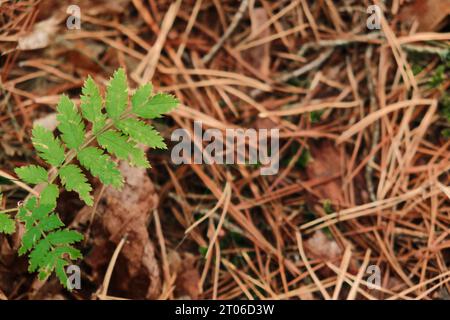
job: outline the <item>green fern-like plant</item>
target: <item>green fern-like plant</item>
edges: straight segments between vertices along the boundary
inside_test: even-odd
[[[14,219],[11,219],[9,215],[6,213],[10,211],[11,210],[0,210],[0,233],[11,234],[15,233],[16,227]],[[0,206],[2,202],[2,195],[0,192]]]
[[[86,80],[82,89],[80,109],[66,95],[62,95],[57,106],[57,115],[59,136],[55,136],[52,132],[40,126],[35,126],[32,131],[32,142],[40,158],[48,164],[50,169],[35,165],[26,166],[15,169],[16,174],[23,182],[34,185],[41,185],[40,196],[30,196],[17,209],[17,214],[14,219],[8,214],[9,210],[0,211],[0,232],[10,234],[15,232],[16,222],[24,224],[25,229],[18,255],[28,254],[30,272],[38,272],[40,279],[45,279],[54,272],[63,286],[68,287],[65,269],[69,262],[82,257],[81,252],[73,246],[84,238],[81,234],[73,230],[68,230],[55,211],[60,188],[78,193],[80,199],[90,206],[93,205],[92,187],[85,174],[85,170],[89,172],[104,184],[119,188],[125,183],[115,160],[126,160],[132,165],[149,169],[150,165],[143,150],[138,147],[138,143],[154,148],[166,149],[166,145],[158,132],[143,120],[158,118],[175,108],[178,103],[177,99],[170,95],[162,93],[154,94],[151,84],[144,85],[137,89],[131,98],[131,108],[129,104],[127,79],[123,69],[118,69],[113,75],[107,88],[105,99],[101,96],[99,88],[90,76]]]

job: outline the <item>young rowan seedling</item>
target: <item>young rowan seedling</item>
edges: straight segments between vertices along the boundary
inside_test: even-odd
[[[58,129],[61,134],[57,137],[50,131],[40,126],[35,126],[32,131],[32,143],[39,157],[49,165],[49,170],[35,164],[14,169],[16,173],[24,183],[43,186],[39,196],[29,196],[19,208],[15,220],[7,214],[8,210],[0,211],[0,232],[11,234],[15,232],[16,220],[24,225],[25,229],[18,255],[29,254],[29,272],[39,272],[39,279],[44,279],[54,272],[63,286],[67,288],[67,276],[65,270],[70,261],[82,258],[81,252],[72,245],[84,239],[82,235],[76,231],[67,229],[55,211],[61,188],[78,193],[80,199],[90,206],[93,205],[92,187],[84,173],[83,168],[99,179],[103,184],[119,188],[123,185],[123,178],[114,159],[127,161],[132,165],[146,168],[150,167],[144,151],[138,147],[138,143],[154,148],[166,149],[166,145],[158,132],[142,120],[158,118],[174,109],[179,104],[175,97],[164,93],[152,94],[152,84],[141,85],[131,97],[131,108],[129,104],[127,79],[123,69],[118,69],[110,80],[104,100],[98,87],[91,77],[87,78],[82,89],[80,109],[66,95],[62,95],[57,106]],[[91,129],[87,130],[86,120],[91,124]]]

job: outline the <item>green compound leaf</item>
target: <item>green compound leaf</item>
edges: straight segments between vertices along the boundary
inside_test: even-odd
[[[29,266],[28,271],[31,272],[35,272],[43,263],[50,250],[51,246],[49,241],[48,240],[44,238],[36,245],[34,249],[29,255]]]
[[[68,263],[67,258],[74,260],[82,257],[81,252],[68,244],[81,241],[83,237],[78,232],[66,230],[59,230],[47,235],[47,237],[37,242],[29,255],[29,272],[39,271],[39,279],[43,280],[54,271],[63,286],[66,287],[67,283],[67,278],[65,274],[64,268]]]
[[[34,196],[33,196],[28,199],[30,200],[27,200],[24,206],[27,210],[32,211],[36,208],[37,204],[37,198]]]
[[[33,223],[33,219],[30,218],[29,212],[35,209],[37,203],[37,199],[35,196],[31,196],[23,205],[19,206],[19,211],[16,217],[20,220],[20,221],[25,222],[26,226],[27,227]]]
[[[113,130],[110,130],[105,132],[98,137],[98,143],[110,153],[115,155],[118,159],[126,160],[130,159],[131,164],[142,167],[146,168],[151,167],[145,155],[145,152],[134,144],[133,142],[128,141],[127,137],[118,132]]]
[[[140,86],[137,90],[136,90],[131,99],[133,113],[134,111],[135,113],[140,110],[145,108],[147,104],[152,93],[153,87],[151,83]]]
[[[61,284],[66,288],[68,288],[67,282],[68,284],[68,279],[64,269],[68,264],[69,263],[65,260],[61,258],[56,258],[55,267],[55,273]]]
[[[100,90],[92,78],[89,76],[86,80],[82,89],[81,102],[81,108],[84,119],[85,118],[92,123],[93,127],[92,129],[94,133],[98,133],[105,125],[106,119],[106,115],[102,113],[102,98],[100,94]]]
[[[130,157],[131,161],[130,159],[132,165],[144,168],[151,168],[151,166],[144,151],[140,148],[136,146],[131,152]]]
[[[177,107],[178,101],[173,96],[165,94],[152,95],[152,84],[147,84],[140,87],[131,98],[132,116],[125,112],[128,104],[128,94],[126,74],[123,69],[119,69],[114,74],[107,88],[106,99],[102,98],[99,88],[90,76],[86,80],[82,89],[80,113],[73,102],[65,95],[61,96],[57,109],[58,127],[63,143],[48,130],[40,126],[34,126],[32,137],[32,142],[41,158],[54,167],[61,183],[67,190],[78,192],[80,198],[90,205],[94,204],[91,194],[92,188],[82,170],[81,166],[87,169],[105,185],[120,187],[124,184],[116,163],[100,148],[86,146],[95,142],[116,158],[127,161],[134,165],[145,167],[150,167],[145,152],[136,145],[141,143],[154,148],[166,148],[163,139],[155,129],[140,120],[157,118]],[[60,186],[47,182],[55,177],[43,168],[35,165],[16,169],[17,175],[25,182],[31,184],[46,183],[38,198],[32,195],[18,209],[17,219],[26,225],[19,254],[29,253],[29,272],[38,272],[40,279],[44,279],[54,272],[63,286],[68,286],[65,268],[71,261],[82,257],[81,252],[71,245],[84,237],[76,231],[61,229],[65,226],[55,211]],[[4,213],[0,213],[0,232],[13,233],[15,228],[15,221]],[[93,125],[87,140],[83,117]],[[75,154],[80,162],[79,166],[69,163]],[[66,159],[65,147],[71,150]],[[108,130],[112,123],[117,129]],[[103,113],[103,102],[105,102],[106,113]]]
[[[103,184],[107,185],[111,185],[119,189],[123,184],[123,178],[115,163],[111,160],[109,156],[103,153],[103,151],[97,148],[93,147],[87,147],[79,152],[77,156],[82,166],[88,169],[94,176],[98,177]]]
[[[63,245],[72,244],[76,242],[81,241],[83,238],[82,234],[72,230],[58,230],[48,235],[47,238],[51,245]]]
[[[19,255],[22,255],[33,248],[36,243],[42,236],[42,230],[39,228],[35,226],[28,228],[25,232],[22,238],[22,246],[20,247],[18,251]]]
[[[116,123],[117,128],[127,135],[133,139],[148,146],[153,148],[166,149],[167,147],[163,140],[158,131],[151,126],[146,124],[142,121],[132,118],[121,120]]]
[[[84,124],[80,115],[77,110],[75,105],[66,95],[62,95],[59,102],[57,106],[58,115],[57,116],[57,120],[59,121],[58,128],[61,133],[62,140],[64,141],[68,148],[73,149],[78,149],[84,141],[85,133],[85,129]]]
[[[67,288],[67,276],[64,269],[70,263],[65,259],[69,258],[74,260],[82,257],[80,251],[70,246],[65,245],[54,247],[52,245],[48,239],[42,239],[36,246],[29,256],[30,259],[29,272],[39,271],[39,279],[43,280],[49,276],[54,271],[63,286]]]
[[[151,90],[151,85],[144,85],[138,89],[131,99],[132,103],[132,107],[133,113],[142,118],[151,119],[158,118],[176,108],[179,102],[174,96],[168,94],[162,93],[157,94],[150,98]]]
[[[50,131],[39,125],[38,125],[33,128],[32,135],[32,142],[40,157],[48,163],[54,166],[58,166],[63,163],[64,159],[64,149],[61,144],[59,139],[54,137]]]
[[[68,281],[67,276],[65,270],[65,266],[69,265],[68,264],[65,259],[58,258],[56,259],[55,268],[55,272],[60,282],[66,289],[71,290],[73,289],[69,287],[68,286]],[[81,258],[82,258],[81,252],[69,246],[61,246],[63,247],[58,247],[54,252],[55,256],[61,257],[65,256],[69,256],[71,260],[75,260]]]
[[[39,226],[42,231],[47,232],[57,229],[65,225],[64,224],[63,222],[62,222],[57,214],[52,214],[44,218],[40,221]]]
[[[15,225],[15,221],[8,216],[8,215],[4,213],[0,213],[0,233],[10,234],[14,233],[16,229]]]
[[[82,256],[81,252],[77,249],[67,245],[62,245],[64,246],[59,246],[54,250],[54,254],[55,254],[58,256],[62,256],[66,255],[72,260],[74,260],[82,257]]]
[[[30,166],[25,166],[18,168],[14,170],[17,175],[18,175],[20,179],[27,183],[32,184],[37,184],[45,182],[47,182],[48,178],[48,174],[46,170],[43,168],[39,166],[33,165],[28,165]]]
[[[61,181],[67,191],[74,191],[78,193],[80,197],[87,205],[91,206],[93,203],[93,199],[90,193],[92,189],[91,185],[87,181],[87,179],[79,167],[73,164],[68,164],[70,165],[65,166],[60,169],[59,174]]]
[[[40,198],[40,204],[46,206],[52,207],[52,211],[56,206],[56,201],[59,196],[59,190],[57,186],[53,184],[49,184],[41,191]]]
[[[44,281],[50,274],[52,271],[54,267],[55,266],[50,266],[50,264],[46,264],[46,267],[41,269],[39,272],[38,277],[38,278],[40,281]]]
[[[108,114],[113,120],[117,120],[124,112],[128,102],[128,89],[126,77],[124,70],[120,67],[114,74],[107,88],[106,97],[106,110]]]
[[[41,204],[32,210],[31,218],[35,221],[38,221],[42,219],[47,216],[47,215],[53,211],[53,206],[48,204]]]
[[[37,204],[37,198],[33,196],[26,202],[24,206],[19,207],[19,213],[17,216],[17,218],[25,223],[27,229],[33,225],[37,221],[47,216],[53,210],[55,205],[52,203],[41,203]]]

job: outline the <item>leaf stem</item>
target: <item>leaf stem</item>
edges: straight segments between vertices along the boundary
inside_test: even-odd
[[[1,210],[0,213],[4,213],[15,212],[19,210],[18,208],[13,208],[9,209]]]

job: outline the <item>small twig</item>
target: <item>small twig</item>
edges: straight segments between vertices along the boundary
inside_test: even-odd
[[[39,192],[38,192],[32,188],[18,180],[17,178],[1,170],[0,171],[0,176],[9,180],[18,186],[32,194],[36,196],[39,196]]]
[[[232,33],[235,29],[242,18],[244,12],[247,8],[248,4],[248,0],[242,0],[241,4],[230,25],[223,35],[219,40],[211,49],[202,59],[202,63],[205,64],[209,63],[209,62],[215,55],[222,46],[223,44]]]
[[[319,67],[321,65],[330,57],[334,50],[334,48],[330,48],[324,52],[320,55],[314,60],[298,69],[283,74],[276,79],[276,81],[282,83],[286,82],[292,78],[297,77]],[[259,89],[255,89],[251,91],[250,96],[254,98],[264,92]]]
[[[167,252],[165,242],[164,236],[162,230],[161,223],[159,217],[159,215],[157,209],[153,209],[153,215],[155,223],[155,227],[158,240],[161,251],[162,262],[163,268],[163,272],[164,276],[165,284],[170,286],[170,281],[172,277],[170,273],[170,269],[168,260],[167,256]]]
[[[221,229],[225,220],[226,214],[228,210],[229,206],[231,202],[231,188],[228,182],[224,189],[225,199],[223,204],[223,208],[220,219],[217,225],[216,229],[211,237],[205,256],[206,262],[197,288],[201,291],[203,290],[203,285],[205,281],[209,266],[212,259],[211,255],[213,246],[215,244]]]
[[[370,260],[371,250],[367,249],[363,262],[358,272],[355,280],[347,297],[347,300],[354,300],[356,297],[358,290],[358,288],[366,271],[367,266]]]
[[[415,45],[405,44],[401,47],[407,51],[423,53],[436,54],[441,56],[450,50],[447,48],[442,48],[430,46],[420,45]]]
[[[105,299],[108,297],[107,294],[108,289],[112,274],[119,254],[126,241],[127,236],[125,235],[121,240],[115,250],[108,266],[104,279],[100,292],[97,296],[101,299]]]
[[[320,66],[324,61],[330,57],[334,50],[334,48],[330,48],[317,57],[316,59],[304,66],[300,68],[293,71],[287,73],[278,78],[277,80],[281,82],[285,82],[294,77],[297,77],[314,69]]]
[[[302,243],[302,237],[299,231],[296,231],[296,236],[297,244],[300,256],[309,274],[313,281],[316,285],[325,300],[330,300],[331,298],[330,296],[317,276],[314,271],[307,259]]]
[[[376,108],[376,102],[374,90],[374,83],[373,81],[374,77],[372,73],[371,64],[371,60],[373,51],[373,47],[369,46],[366,52],[366,56],[367,76],[367,83],[369,92],[370,100],[370,113],[374,112]],[[373,171],[372,165],[374,164],[375,153],[369,160],[366,166],[365,171],[365,176],[369,194],[371,201],[373,202],[377,200],[374,189],[372,177]],[[374,126],[374,130],[372,134],[371,149],[372,151],[378,143],[379,137],[379,132],[380,126],[378,120]]]
[[[172,4],[164,17],[160,31],[157,39],[155,43],[144,58],[131,75],[131,78],[138,83],[143,84],[149,82],[153,77],[157,65],[168,34],[173,25],[181,4],[181,0],[178,0]]]
[[[222,204],[226,199],[227,192],[226,194],[225,190],[222,195],[214,207],[205,214],[198,220],[185,230],[185,234],[187,234],[191,232],[194,228],[200,224],[205,220],[215,213],[215,212]]]
[[[7,296],[3,293],[4,292],[0,290],[0,300],[8,300]]]
[[[185,49],[188,38],[196,19],[201,7],[202,3],[203,0],[197,0],[194,6],[192,13],[185,31],[182,37],[182,42],[178,48],[177,53],[178,58],[181,58]]]
[[[301,49],[296,54],[302,56],[307,50],[312,49],[319,49],[323,47],[332,47],[345,46],[350,45],[356,43],[372,43],[377,44],[375,43],[381,44],[383,43],[382,34],[378,32],[374,32],[363,36],[361,35],[356,35],[353,37],[346,39],[340,39],[322,40],[315,42],[308,42],[302,45]]]

